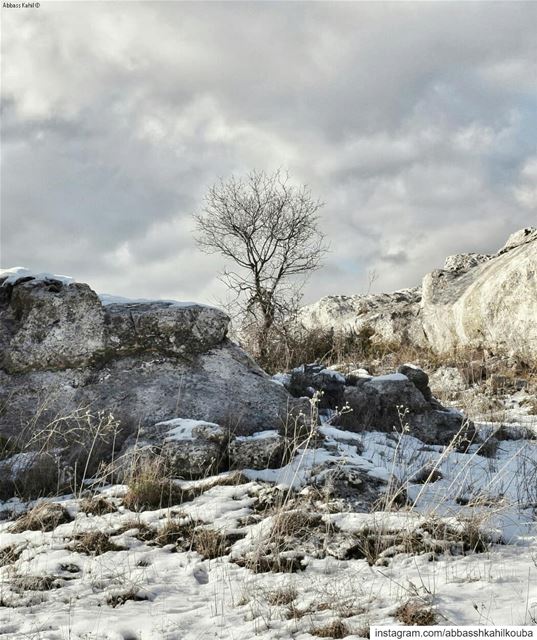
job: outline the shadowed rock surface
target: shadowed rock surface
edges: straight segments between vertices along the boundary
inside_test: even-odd
[[[446,408],[432,396],[428,375],[421,369],[412,365],[402,365],[397,373],[380,376],[343,376],[330,369],[326,369],[319,365],[306,365],[293,370],[285,379],[285,383],[291,394],[298,396],[308,392],[320,392],[319,407],[322,414],[330,417],[332,423],[346,430],[356,432],[367,431],[402,432],[406,431],[425,443],[446,445],[455,440],[457,446],[463,448],[471,442],[475,434],[474,425],[459,411]],[[323,404],[326,382],[330,382],[327,395],[329,402]],[[337,407],[341,410],[335,415],[330,412]],[[337,399],[336,405],[331,401]]]
[[[345,387],[345,401],[352,410],[340,416],[334,423],[350,431],[370,430],[408,432],[425,443],[446,445],[455,439],[457,445],[464,448],[470,443],[474,435],[473,423],[467,421],[463,414],[455,410],[445,408],[432,397],[428,386],[424,388],[425,394],[405,374],[396,374],[359,380],[356,386]],[[414,370],[418,374],[422,370]]]

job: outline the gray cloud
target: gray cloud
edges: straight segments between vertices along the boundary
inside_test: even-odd
[[[2,123],[2,263],[68,273],[104,291],[126,295],[173,297],[214,301],[225,293],[216,277],[222,261],[198,252],[192,238],[192,213],[200,208],[204,192],[218,177],[258,168],[286,167],[326,203],[321,220],[333,250],[323,271],[316,273],[306,288],[307,300],[329,293],[355,293],[368,289],[371,271],[376,273],[375,291],[415,285],[425,271],[441,265],[444,255],[465,251],[495,251],[513,230],[536,222],[537,143],[533,122],[537,101],[535,76],[537,3],[517,3],[82,3],[43,3],[39,11],[3,10]]]

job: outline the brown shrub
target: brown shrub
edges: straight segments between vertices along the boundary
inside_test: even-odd
[[[143,541],[149,541],[155,539],[155,529],[138,519],[134,519],[126,521],[117,532],[117,534],[125,533],[127,531],[136,530],[135,537]]]
[[[298,594],[297,589],[293,586],[285,586],[273,590],[267,593],[266,596],[267,602],[271,605],[275,606],[288,605],[292,603],[296,598]]]
[[[11,588],[15,591],[19,592],[28,591],[46,591],[58,588],[62,586],[62,580],[55,576],[45,575],[18,575],[13,577],[10,581]]]
[[[171,544],[175,544],[182,550],[186,550],[190,548],[192,539],[192,535],[195,524],[194,520],[183,516],[180,520],[168,519],[162,528],[154,533],[154,543],[160,546],[165,546]]]
[[[169,478],[163,478],[158,465],[147,463],[142,469],[138,470],[128,482],[128,491],[124,499],[124,505],[129,509],[138,511],[168,507],[180,504],[184,501],[185,496],[183,491]]]

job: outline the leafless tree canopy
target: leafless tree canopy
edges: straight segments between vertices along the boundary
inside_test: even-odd
[[[258,340],[259,355],[262,361],[267,351],[269,334],[279,316],[289,312],[289,308],[306,276],[318,267],[326,251],[323,234],[318,229],[318,212],[323,203],[313,198],[308,186],[296,186],[291,183],[288,174],[278,171],[270,175],[262,171],[253,171],[244,178],[232,177],[213,186],[207,194],[203,212],[196,217],[198,233],[197,240],[202,249],[209,253],[220,253],[234,263],[234,267],[224,272],[223,279],[236,295],[245,314],[258,323]]]

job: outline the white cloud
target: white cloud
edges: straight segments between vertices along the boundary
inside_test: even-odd
[[[513,229],[535,223],[536,191],[534,111],[537,101],[534,72],[537,4],[527,3],[329,3],[44,3],[39,11],[3,11],[3,35],[2,262],[73,274],[113,293],[142,296],[163,295],[212,301],[223,294],[215,273],[222,263],[215,257],[198,253],[192,238],[192,216],[208,186],[220,177],[254,168],[288,167],[297,180],[307,183],[326,204],[321,221],[333,249],[324,271],[317,273],[306,289],[309,299],[332,292],[355,293],[368,288],[368,271],[377,270],[376,291],[416,284],[425,271],[441,265],[445,254],[469,250],[490,251],[498,248]]]

